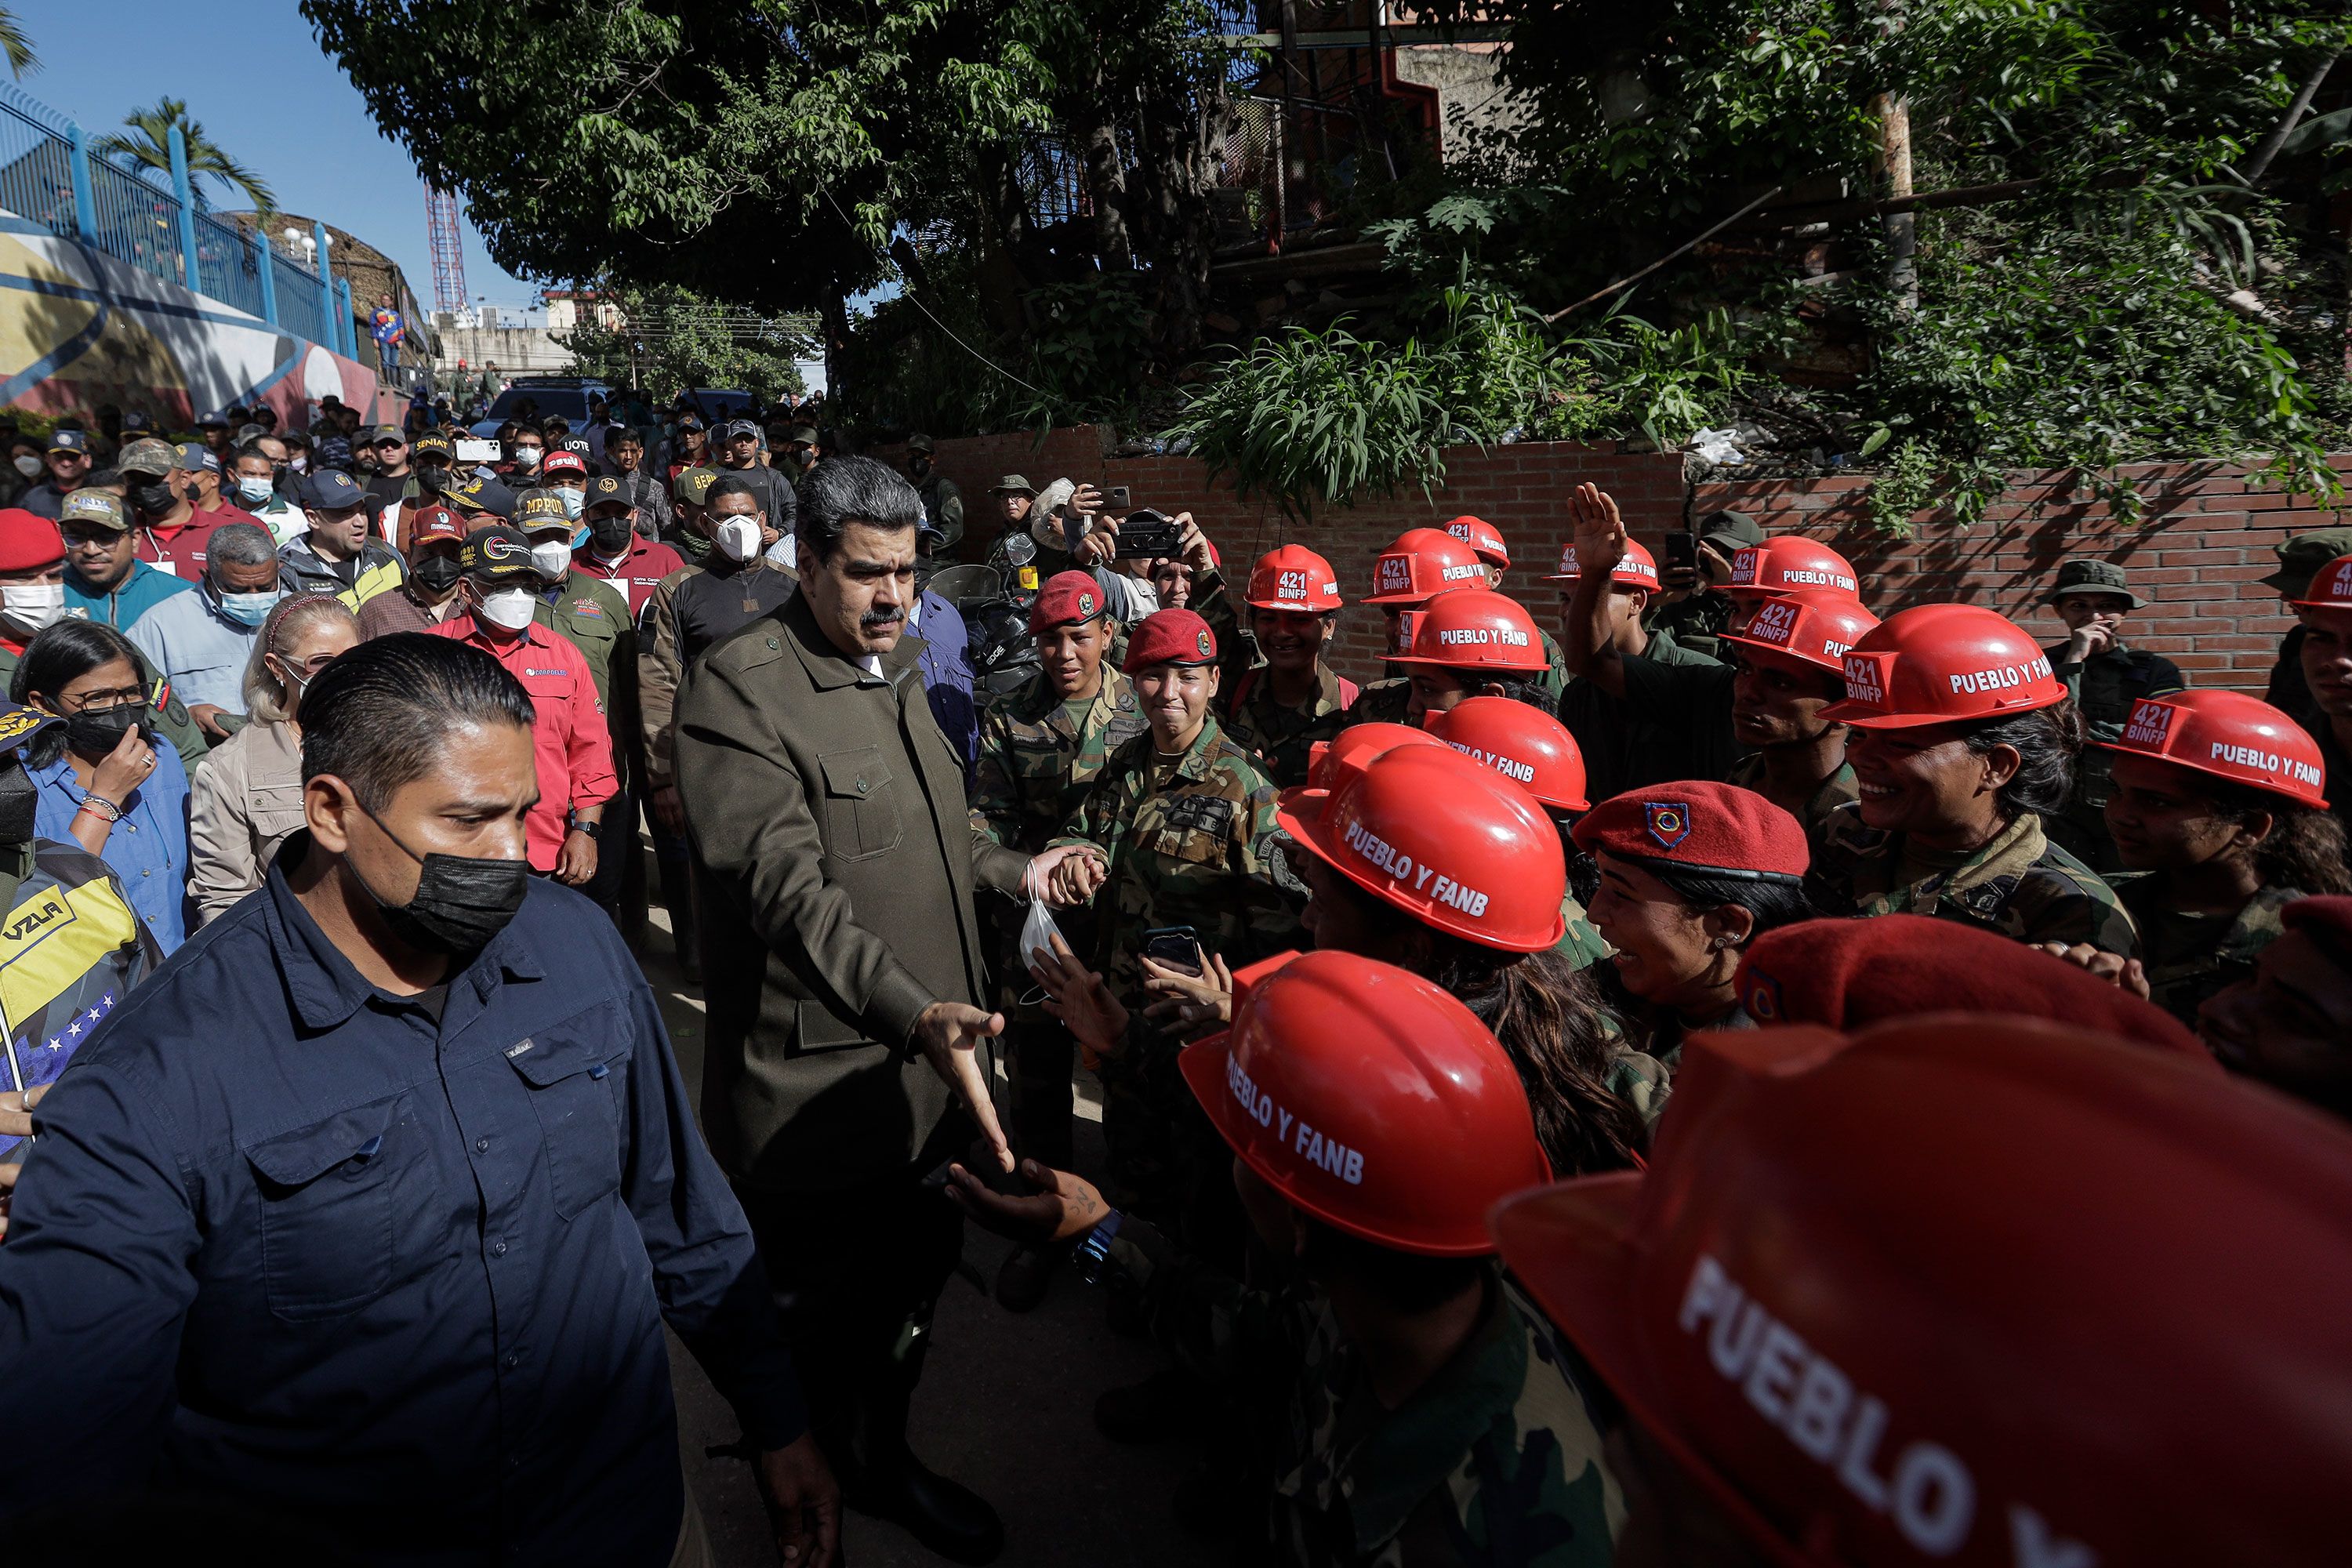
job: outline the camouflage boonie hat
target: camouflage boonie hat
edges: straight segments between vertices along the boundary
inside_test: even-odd
[[[685,503],[699,506],[705,504],[709,490],[720,476],[712,468],[696,467],[680,471],[673,484],[677,500]]]
[[[2273,547],[2281,563],[2277,571],[2258,580],[2274,588],[2284,598],[2298,598],[2307,592],[2312,577],[2323,567],[2341,556],[2352,552],[2352,526],[2343,526],[2294,535]]]
[[[81,489],[70,493],[65,498],[60,510],[59,524],[80,522],[91,524],[118,532],[127,531],[131,526],[122,500],[107,491]]]
[[[2143,606],[2147,601],[2128,588],[2125,569],[2117,563],[2097,559],[2079,558],[2063,562],[2053,587],[2044,595],[2043,603],[2053,605],[2065,596],[2077,594],[2109,595],[2126,598],[2135,609]]]
[[[171,444],[155,437],[144,437],[126,444],[118,456],[115,468],[123,472],[139,472],[161,475],[181,470],[181,464],[178,454]]]

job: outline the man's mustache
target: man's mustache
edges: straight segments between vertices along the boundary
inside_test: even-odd
[[[861,616],[861,629],[868,632],[880,630],[898,624],[904,620],[904,610],[894,609],[887,611],[867,611]]]

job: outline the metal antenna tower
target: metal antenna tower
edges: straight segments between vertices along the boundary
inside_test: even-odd
[[[436,310],[453,313],[464,312],[468,303],[463,268],[461,237],[457,200],[452,194],[428,186],[425,198],[430,257]]]

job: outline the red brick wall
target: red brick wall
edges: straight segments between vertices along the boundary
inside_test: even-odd
[[[2084,552],[2122,563],[2148,605],[2127,628],[2131,641],[2173,658],[2197,684],[2261,689],[2289,619],[2260,578],[2276,566],[2272,548],[2284,536],[2346,520],[2250,484],[2242,468],[2213,464],[2140,464],[2130,470],[2150,502],[2141,521],[2128,525],[2066,489],[2060,476],[2024,473],[1983,522],[1967,530],[1920,516],[1911,540],[1891,541],[1872,527],[1862,501],[1868,480],[1835,479],[1702,486],[1687,496],[1678,456],[1617,452],[1559,443],[1448,449],[1446,485],[1426,500],[1417,491],[1292,524],[1269,504],[1239,500],[1229,483],[1210,484],[1197,459],[1170,457],[1112,458],[1098,426],[1055,429],[1041,445],[1028,433],[942,441],[938,462],[964,490],[971,536],[992,536],[987,491],[1004,472],[1020,472],[1039,488],[1057,477],[1129,487],[1136,504],[1193,512],[1234,572],[1282,542],[1303,542],[1330,559],[1351,602],[1366,590],[1373,556],[1400,532],[1471,512],[1497,526],[1512,547],[1515,566],[1505,584],[1557,634],[1558,609],[1551,585],[1539,583],[1568,537],[1565,506],[1572,486],[1589,479],[1615,495],[1636,537],[1651,546],[1690,517],[1724,507],[1745,511],[1773,532],[1801,531],[1846,553],[1862,574],[1865,600],[1881,615],[1917,603],[1953,598],[1990,605],[2050,642],[2063,632],[2039,599],[2064,556]],[[1337,666],[1360,681],[1376,672],[1383,626],[1377,612],[1351,605],[1341,616]],[[902,451],[885,447],[873,455],[896,464]]]

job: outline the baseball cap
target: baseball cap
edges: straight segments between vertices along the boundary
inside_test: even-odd
[[[199,415],[194,424],[200,428],[215,426],[226,428],[229,422],[225,411],[215,410]]]
[[[909,452],[935,453],[935,444],[932,437],[927,434],[918,432],[910,435],[906,444]]]
[[[714,468],[693,467],[681,471],[675,479],[673,489],[677,500],[698,506],[706,503],[709,490],[720,476]]]
[[[760,426],[749,419],[736,419],[727,423],[719,429],[719,438],[724,441],[730,441],[747,437],[756,439],[761,434]]]
[[[499,480],[477,477],[449,494],[449,500],[463,510],[491,515],[502,519],[511,515],[517,501],[515,491]]]
[[[120,471],[163,475],[179,470],[182,466],[178,451],[170,444],[155,437],[144,437],[127,443],[119,452],[116,466]]]
[[[341,510],[362,506],[368,501],[368,493],[347,473],[338,469],[324,469],[308,476],[302,489],[302,502],[307,507],[321,510]]]
[[[68,494],[61,505],[59,524],[69,521],[86,523],[118,532],[127,531],[131,525],[122,500],[110,492],[84,488]]]
[[[705,428],[704,422],[698,414],[691,411],[680,413],[677,421],[677,427],[682,431],[693,431],[699,432]]]
[[[385,425],[378,426],[372,437],[373,445],[394,444],[407,444],[407,436],[398,426]]]
[[[578,453],[565,448],[560,448],[546,453],[541,467],[541,475],[562,474],[585,475],[588,468]]]
[[[536,576],[531,558],[531,542],[520,530],[503,523],[478,528],[466,537],[460,555],[461,567],[467,574],[486,583]]]
[[[428,432],[418,437],[411,445],[412,460],[427,456],[436,456],[454,460],[454,444],[449,437],[437,432]]]
[[[814,446],[819,443],[819,432],[811,425],[796,423],[786,426],[783,437],[786,443],[803,443]]]
[[[125,414],[121,423],[121,428],[124,434],[143,433],[151,428],[150,416],[142,410],[135,410]]]
[[[0,509],[0,572],[15,573],[37,570],[63,561],[64,545],[58,523],[23,508]]]
[[[561,498],[549,490],[532,490],[522,497],[513,521],[520,528],[527,531],[553,527],[570,531],[572,521]]]
[[[1695,531],[1699,540],[1722,549],[1726,554],[1732,550],[1759,545],[1764,542],[1766,535],[1761,526],[1744,514],[1732,510],[1717,510],[1699,519]]]
[[[219,459],[215,452],[199,443],[180,443],[174,449],[182,469],[192,472],[201,469],[217,474],[220,470]]]
[[[50,452],[63,451],[87,456],[89,452],[87,433],[79,430],[61,429],[53,433],[47,441],[47,450]]]
[[[0,753],[20,753],[50,725],[64,723],[62,719],[0,699]]]
[[[442,540],[463,542],[467,537],[467,530],[456,512],[445,505],[420,508],[412,517],[409,527],[410,548],[412,554],[421,543]]]
[[[621,479],[616,476],[600,475],[590,479],[583,503],[583,510],[604,504],[618,503],[628,507],[635,504]]]

